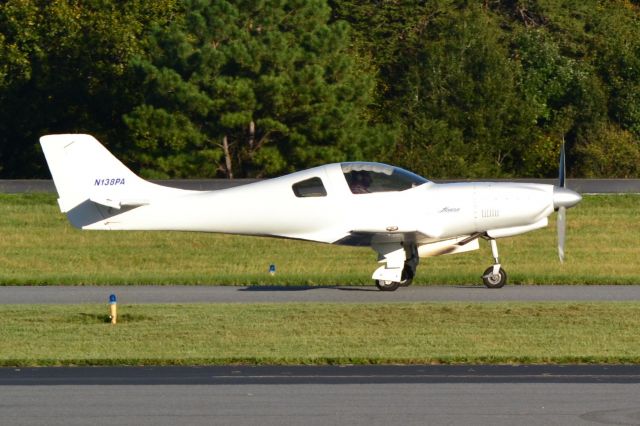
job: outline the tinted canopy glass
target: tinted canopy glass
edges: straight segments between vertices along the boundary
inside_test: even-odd
[[[298,197],[320,197],[328,195],[323,184],[321,179],[317,177],[313,177],[296,183],[292,185],[293,193]]]
[[[420,176],[406,170],[396,167],[379,163],[357,162],[341,163],[343,173],[352,193],[357,194],[396,191],[402,191],[428,182],[428,180]]]

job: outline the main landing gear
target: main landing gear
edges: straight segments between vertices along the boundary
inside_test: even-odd
[[[482,277],[484,285],[488,288],[501,288],[506,284],[507,280],[507,275],[505,271],[501,267],[499,260],[497,244],[494,238],[489,239],[491,245],[492,253],[494,260],[494,265],[486,269]]]
[[[409,265],[405,264],[404,268],[403,268],[400,281],[383,280],[381,279],[375,280],[375,284],[378,289],[382,291],[395,291],[397,288],[409,286],[412,282],[413,278],[415,274],[415,269]]]
[[[373,275],[376,287],[382,291],[393,291],[402,286],[408,286],[412,283],[419,260],[416,244],[404,244],[400,242],[394,242],[392,243],[379,243],[374,245],[374,249],[379,253],[379,261],[386,264],[376,270]]]

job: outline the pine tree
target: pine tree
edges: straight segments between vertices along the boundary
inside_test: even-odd
[[[369,133],[365,120],[366,106],[370,102],[372,89],[371,79],[357,67],[349,52],[349,27],[344,21],[329,24],[330,10],[323,0],[217,1],[186,1],[184,17],[166,29],[160,29],[153,34],[148,55],[137,63],[145,93],[145,101],[124,118],[141,153],[143,166],[148,176],[217,176],[235,177],[274,175],[327,162],[356,158],[372,147],[365,138]]]

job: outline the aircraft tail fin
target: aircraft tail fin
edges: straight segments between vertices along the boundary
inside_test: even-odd
[[[148,204],[151,199],[164,195],[175,194],[182,190],[157,185],[144,180],[136,175],[114,156],[93,136],[84,134],[62,134],[42,136],[40,141],[59,196],[58,202],[62,212],[67,213],[74,226],[82,227],[86,225],[87,220],[72,220],[79,215],[69,214],[75,209],[84,211],[87,204],[93,203],[102,207],[118,210],[126,207],[131,208]],[[98,211],[106,211],[102,208]]]

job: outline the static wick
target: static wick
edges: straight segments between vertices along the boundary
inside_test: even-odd
[[[117,322],[117,298],[115,294],[111,294],[109,297],[110,312],[110,316],[111,324],[116,324]]]
[[[269,267],[269,273],[272,275],[274,275],[276,271],[276,267],[275,264],[271,264]]]

